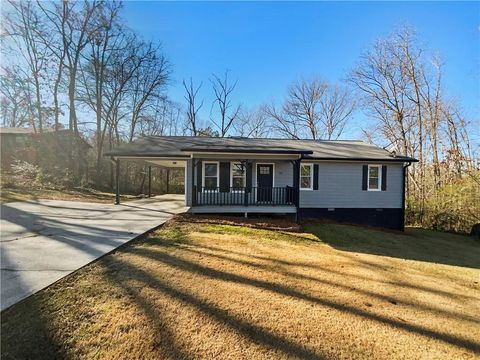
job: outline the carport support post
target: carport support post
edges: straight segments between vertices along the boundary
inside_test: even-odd
[[[120,163],[119,159],[117,159],[115,160],[116,166],[116,192],[115,201],[115,205],[119,205],[120,203]]]
[[[191,167],[192,171],[191,178],[191,205],[194,206],[196,205],[197,199],[197,189],[195,185],[195,167],[198,166],[198,165],[195,159],[193,157],[191,160],[192,164]],[[198,183],[198,178],[197,181]]]
[[[148,196],[150,199],[151,195],[151,166],[149,166],[148,169]]]

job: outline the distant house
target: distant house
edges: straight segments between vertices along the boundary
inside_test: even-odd
[[[194,137],[162,137],[152,136],[141,138],[131,143],[109,151],[105,155],[113,158],[119,167],[122,161],[140,161],[164,167],[180,167],[185,169],[185,202],[193,213],[290,213],[302,218],[325,218],[343,222],[364,224],[387,228],[403,230],[404,226],[405,171],[407,165],[418,160],[405,156],[392,154],[384,149],[359,141],[343,141]]]
[[[57,131],[46,129],[41,133],[37,132],[32,128],[22,128],[2,127],[0,131],[1,155],[1,165],[2,169],[10,169],[14,160],[21,160],[36,164],[44,163],[48,161],[54,164],[62,165],[62,164],[72,152],[77,162],[76,167],[86,167],[87,152],[91,147],[81,136],[75,135],[73,131],[66,129],[61,129]]]

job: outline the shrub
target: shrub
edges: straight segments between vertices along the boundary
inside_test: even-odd
[[[21,160],[15,160],[12,165],[10,174],[2,174],[3,186],[6,187],[41,187],[45,186],[52,187],[69,187],[73,186],[71,173],[70,173],[69,169],[61,166],[43,167]]]
[[[444,186],[434,191],[422,202],[416,199],[410,198],[407,201],[406,214],[406,224],[438,230],[468,234],[474,224],[480,222],[480,190],[477,183],[474,179],[464,179],[455,183]]]
[[[16,186],[32,186],[37,185],[37,181],[40,173],[40,169],[38,166],[28,162],[20,160],[14,160],[11,167],[11,173],[13,181]]]

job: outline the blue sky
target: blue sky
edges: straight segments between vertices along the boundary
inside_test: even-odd
[[[173,100],[183,102],[184,92],[181,81],[191,76],[197,84],[203,80],[203,90],[201,95],[206,101],[200,117],[208,121],[212,99],[209,77],[214,73],[222,73],[228,68],[231,72],[231,77],[238,80],[234,101],[250,108],[267,101],[281,102],[289,82],[304,77],[317,76],[332,82],[340,82],[354,66],[361,53],[377,39],[386,36],[397,26],[405,22],[413,26],[418,32],[421,39],[429,49],[439,52],[445,61],[445,87],[448,94],[460,100],[468,116],[478,123],[480,110],[480,2],[237,2],[149,2],[131,1],[124,4],[123,14],[128,25],[142,34],[145,39],[162,42],[166,56],[172,64],[173,73],[169,93]],[[365,118],[358,112],[346,137],[360,137],[359,127]]]

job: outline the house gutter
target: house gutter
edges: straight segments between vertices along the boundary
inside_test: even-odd
[[[301,162],[304,158],[304,154],[299,154],[299,159],[295,161],[297,169],[296,174],[297,178],[296,183],[296,211],[295,220],[297,224],[300,222],[300,216],[299,212],[300,204],[300,180]]]
[[[223,148],[219,149],[213,148],[208,149],[204,148],[182,148],[181,151],[190,153],[205,154],[213,154],[211,153],[220,154],[256,154],[276,155],[281,154],[288,155],[307,154],[313,154],[313,151],[309,150],[282,149],[227,149]]]
[[[337,157],[308,157],[303,160],[322,161],[345,162],[408,162],[410,163],[419,161],[417,159],[409,158],[398,158],[400,157],[392,158],[373,158],[351,157],[349,158],[345,157],[341,158]]]

